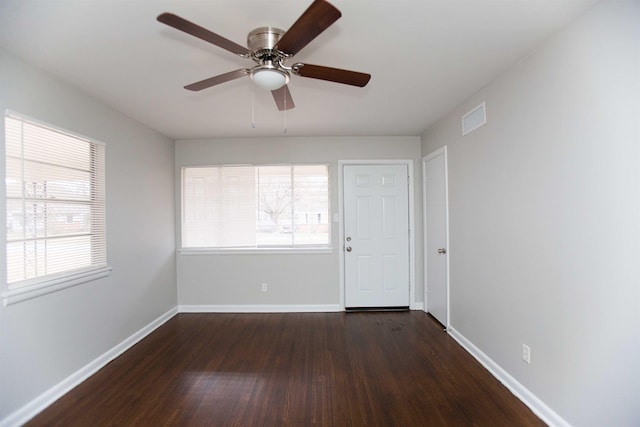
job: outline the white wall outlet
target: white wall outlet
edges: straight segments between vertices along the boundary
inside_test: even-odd
[[[529,346],[525,344],[522,344],[522,360],[527,363],[530,364],[531,362],[531,350]]]
[[[263,292],[267,292],[268,288],[268,287],[267,283],[262,283],[261,286],[261,291]]]

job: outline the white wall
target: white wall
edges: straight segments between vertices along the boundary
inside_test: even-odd
[[[332,254],[292,255],[178,255],[177,263],[178,279],[178,300],[180,305],[299,305],[340,305],[339,258],[342,254],[339,238],[339,224],[332,223],[332,239],[334,250]],[[408,159],[414,162],[415,200],[420,200],[420,137],[373,137],[283,138],[246,139],[188,140],[176,142],[176,175],[177,205],[180,206],[180,168],[184,166],[222,164],[251,164],[330,163],[330,200],[332,213],[338,213],[338,160],[370,159]],[[416,231],[416,259],[421,259],[421,203],[415,203]],[[416,280],[416,301],[423,301],[422,280]],[[258,287],[262,283],[268,283],[269,291],[263,294]],[[416,278],[422,278],[421,264],[416,269]],[[179,208],[176,215],[179,233]]]
[[[0,421],[66,378],[168,311],[176,305],[174,218],[173,141],[122,115],[49,75],[29,66],[0,50],[0,111],[12,110],[106,143],[106,183],[108,263],[113,269],[109,277],[5,307],[0,305]],[[4,153],[4,124],[0,124],[0,152]],[[0,221],[5,224],[5,209],[2,201]],[[5,246],[0,244],[0,259],[5,259]],[[4,163],[2,159],[0,170],[4,176]]]
[[[601,3],[424,133],[422,145],[423,156],[444,145],[448,145],[450,206],[451,316],[453,327],[569,423],[578,426],[640,426],[640,169],[640,22],[638,1],[609,1]],[[487,108],[488,125],[462,138],[459,118],[485,99]],[[529,366],[520,359],[522,342],[532,348],[532,361]]]

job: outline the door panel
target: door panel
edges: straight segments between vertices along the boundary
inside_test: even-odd
[[[345,307],[396,307],[409,305],[409,242],[407,165],[345,165],[343,182],[345,239],[344,243],[345,289]]]
[[[447,268],[448,259],[447,236],[447,215],[446,174],[446,150],[436,152],[433,156],[425,157],[424,167],[425,225],[426,236],[425,244],[426,278],[426,291],[427,311],[444,325],[448,326],[448,281]]]

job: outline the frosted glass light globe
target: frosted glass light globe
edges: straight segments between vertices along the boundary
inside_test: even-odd
[[[257,70],[251,74],[253,81],[260,87],[264,89],[272,91],[280,88],[287,83],[287,76],[283,73],[279,71],[270,69],[263,69],[261,70]]]

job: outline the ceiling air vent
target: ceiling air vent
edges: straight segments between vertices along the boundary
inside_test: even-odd
[[[486,123],[486,119],[485,102],[482,103],[467,113],[462,117],[462,134],[463,136],[475,130],[480,127]]]

